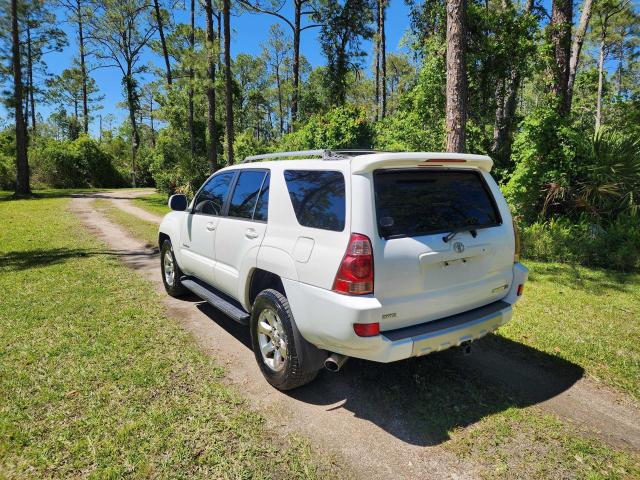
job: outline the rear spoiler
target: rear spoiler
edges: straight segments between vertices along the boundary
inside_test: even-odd
[[[379,153],[367,155],[360,155],[351,159],[351,168],[353,174],[370,172],[376,169],[393,168],[407,168],[441,166],[448,167],[474,167],[489,173],[493,165],[492,159],[489,156],[481,155],[450,153],[412,152],[412,153],[395,152],[393,153]]]

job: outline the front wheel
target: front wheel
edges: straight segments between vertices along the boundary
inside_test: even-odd
[[[162,244],[160,253],[161,263],[161,271],[164,287],[168,294],[176,298],[184,295],[187,291],[180,281],[180,279],[183,274],[178,265],[173,250],[172,245],[170,240],[166,239]]]
[[[251,320],[251,335],[254,354],[264,376],[269,383],[279,390],[290,390],[311,382],[317,375],[317,371],[303,373],[300,368],[302,354],[296,344],[293,329],[293,316],[287,298],[276,290],[269,289],[263,291],[257,296],[252,309]]]

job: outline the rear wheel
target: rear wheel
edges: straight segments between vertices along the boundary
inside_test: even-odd
[[[168,294],[174,297],[179,297],[184,295],[187,291],[180,280],[183,274],[178,265],[174,255],[172,245],[170,240],[166,239],[162,244],[160,253],[161,257],[161,271],[164,287]]]
[[[271,385],[280,390],[289,390],[303,385],[312,381],[317,375],[317,371],[305,373],[301,371],[300,366],[302,362],[301,353],[296,344],[292,326],[293,316],[287,298],[276,290],[268,289],[258,294],[253,306],[251,318],[251,335],[254,354],[264,376]]]

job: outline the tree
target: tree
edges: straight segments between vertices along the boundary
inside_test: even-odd
[[[500,19],[499,25],[506,28],[500,32],[500,43],[505,44],[506,58],[502,58],[498,68],[504,67],[504,72],[500,72],[495,94],[496,98],[495,118],[493,128],[493,137],[490,151],[496,162],[502,166],[506,165],[510,159],[511,155],[513,132],[517,123],[516,118],[517,99],[523,76],[531,57],[535,52],[534,37],[538,19],[533,12],[534,0],[527,0],[522,14],[518,14],[510,1],[503,1],[499,9]]]
[[[628,0],[600,0],[596,6],[596,15],[598,20],[599,34],[598,82],[597,101],[596,107],[595,122],[596,133],[598,131],[602,122],[602,106],[605,60],[609,50],[608,35],[608,31],[612,18],[624,10],[628,4]]]
[[[21,21],[25,37],[21,44],[22,51],[21,55],[25,63],[23,67],[26,75],[25,90],[25,117],[31,119],[32,133],[36,133],[36,100],[43,92],[39,85],[41,84],[40,79],[47,76],[47,65],[44,57],[49,53],[56,51],[61,51],[66,44],[66,35],[57,25],[55,16],[48,8],[47,4],[41,0],[30,0],[21,3]]]
[[[215,89],[216,83],[216,58],[217,56],[213,23],[214,14],[213,13],[212,0],[204,0],[206,26],[207,70],[208,80],[206,90],[208,105],[207,122],[209,139],[208,150],[208,154],[210,169],[210,173],[214,173],[217,169],[217,141],[216,108],[216,93]]]
[[[159,0],[153,0],[155,17],[157,27],[160,39],[163,57],[164,59],[166,71],[166,80],[168,85],[172,85],[172,76],[171,65],[168,52],[167,47],[164,30],[164,11],[161,11]]]
[[[272,74],[275,80],[278,108],[278,114],[279,134],[282,135],[285,131],[285,123],[286,119],[285,108],[285,78],[283,78],[284,70],[286,66],[286,58],[290,50],[290,40],[285,36],[284,32],[278,24],[273,24],[270,29],[268,41],[263,46],[263,55],[266,59],[266,63]]]
[[[97,46],[96,56],[101,60],[114,62],[104,66],[114,66],[120,70],[128,109],[131,132],[131,161],[132,185],[136,186],[136,155],[140,142],[140,138],[136,116],[139,108],[139,99],[136,76],[144,71],[144,67],[139,65],[142,51],[148,44],[156,30],[156,26],[151,23],[148,15],[150,6],[147,0],[94,0],[94,14],[91,18],[89,39]]]
[[[226,157],[227,165],[232,165],[234,162],[233,148],[234,136],[233,111],[233,99],[230,43],[231,43],[230,18],[230,0],[223,0],[224,45],[225,85],[225,110],[226,116],[225,120],[226,152]]]
[[[567,112],[571,111],[571,108],[575,79],[578,67],[582,48],[591,17],[592,11],[593,0],[584,0],[582,10],[578,27],[572,44],[569,68],[569,75],[567,87],[566,102],[565,108]]]
[[[573,0],[553,0],[552,5],[552,13],[550,26],[552,43],[554,48],[554,57],[552,91],[555,97],[557,104],[557,109],[561,116],[566,116],[569,112],[568,94],[569,74],[570,70],[571,40],[573,5]]]
[[[105,96],[95,96],[99,90],[94,79],[89,76],[87,84],[84,83],[82,69],[78,65],[65,69],[61,74],[51,79],[47,80],[46,84],[48,88],[48,96],[49,102],[54,103],[62,107],[71,106],[76,120],[80,119],[79,110],[83,109],[83,121],[85,115],[89,116],[91,111],[97,110],[102,107],[98,104]]]
[[[466,62],[465,55],[465,0],[447,0],[446,4],[447,18],[446,38],[447,42],[446,65],[446,151],[451,152],[461,152],[465,151],[466,124],[467,108],[466,110],[467,96]]]
[[[86,62],[85,25],[86,10],[87,6],[83,2],[86,0],[58,0],[60,4],[70,12],[70,18],[77,24],[78,38],[79,60],[82,79],[82,99],[83,121],[83,129],[85,134],[88,133],[89,117],[88,95],[89,77]]]
[[[316,0],[293,0],[294,10],[293,19],[287,18],[282,12],[287,2],[280,0],[272,0],[269,6],[262,5],[259,0],[239,0],[243,6],[252,11],[271,15],[281,20],[291,28],[293,37],[292,89],[291,114],[291,120],[294,125],[298,118],[298,106],[300,95],[299,89],[301,65],[300,46],[301,33],[307,29],[316,28],[321,26],[318,22],[320,15],[317,8]],[[315,21],[302,27],[302,21],[303,17],[307,17]]]
[[[386,113],[387,93],[387,66],[386,43],[385,18],[385,13],[387,5],[387,0],[376,0],[376,19],[377,29],[375,54],[376,52],[375,69],[375,89],[376,117],[380,119],[384,118]]]
[[[22,68],[20,46],[20,41],[17,0],[11,0],[11,16],[12,50],[13,90],[13,103],[15,110],[16,154],[16,179],[15,192],[16,196],[25,196],[31,194],[29,176],[30,178],[27,150],[27,145],[26,128],[22,110],[23,100]]]
[[[369,0],[345,0],[343,4],[338,0],[323,0],[320,6],[318,15],[322,23],[320,38],[321,47],[327,60],[327,75],[326,80],[329,86],[334,105],[342,105],[346,102],[348,72],[360,69],[360,60],[366,55],[360,46],[361,39],[368,39],[372,37],[374,32],[371,28],[373,6]]]
[[[190,0],[190,24],[188,41],[189,43],[189,69],[188,73],[189,77],[188,96],[188,124],[191,156],[195,157],[195,135],[194,112],[194,89],[195,73],[193,64],[195,60],[194,56],[195,52],[195,0]]]

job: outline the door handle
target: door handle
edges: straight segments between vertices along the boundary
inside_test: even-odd
[[[210,222],[206,224],[206,229],[209,231],[214,231],[216,229],[216,225],[214,223]]]
[[[260,235],[253,229],[247,229],[245,233],[245,237],[249,239],[254,239],[258,237]]]

